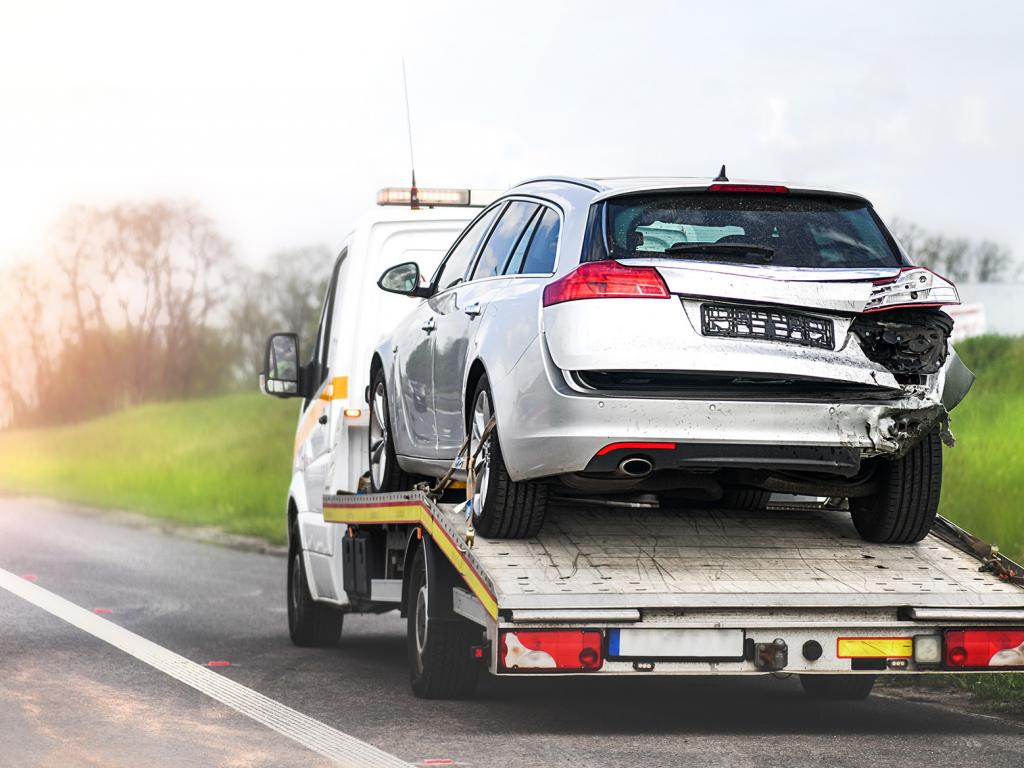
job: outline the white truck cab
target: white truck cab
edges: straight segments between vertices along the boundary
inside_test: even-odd
[[[498,195],[498,191],[423,189],[416,190],[417,205],[411,203],[411,189],[389,188],[378,192],[378,205],[362,215],[344,243],[334,265],[322,307],[316,339],[299,339],[295,333],[276,334],[268,341],[267,360],[275,371],[293,371],[295,383],[261,377],[261,387],[266,394],[302,399],[295,437],[292,479],[288,494],[289,540],[297,534],[313,599],[344,606],[348,603],[342,584],[340,541],[345,527],[324,523],[322,501],[324,494],[358,493],[367,470],[368,411],[365,398],[372,352],[379,339],[414,307],[408,298],[384,292],[375,285],[381,273],[390,266],[409,261],[417,262],[429,276],[467,223]]]

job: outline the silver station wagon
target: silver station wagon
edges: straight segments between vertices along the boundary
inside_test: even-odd
[[[490,538],[535,536],[556,499],[576,496],[626,505],[654,498],[666,505],[684,501],[745,510],[763,508],[772,492],[815,495],[848,505],[858,532],[872,542],[914,542],[924,537],[935,518],[941,485],[942,441],[949,441],[948,412],[963,398],[974,379],[948,345],[953,320],[940,308],[960,301],[951,282],[910,262],[866,199],[856,194],[727,179],[724,168],[718,178],[537,178],[512,188],[470,222],[429,282],[412,262],[385,271],[379,287],[416,298],[409,314],[377,348],[370,367],[370,476],[374,491],[408,490],[419,480],[443,476],[470,435],[472,447],[487,437],[476,461],[471,511],[477,531]]]

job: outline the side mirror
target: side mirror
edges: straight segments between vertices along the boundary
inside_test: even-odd
[[[378,287],[385,291],[410,296],[428,296],[429,289],[420,285],[421,275],[417,262],[407,262],[389,268],[382,274],[377,283]]]
[[[293,333],[276,333],[268,338],[265,355],[263,372],[260,377],[260,389],[266,394],[283,398],[302,396],[301,391],[298,335]]]

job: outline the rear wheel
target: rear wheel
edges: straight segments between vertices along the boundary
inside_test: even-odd
[[[436,587],[429,582],[424,550],[421,545],[415,554],[410,572],[406,606],[407,616],[407,644],[412,688],[417,697],[433,699],[454,699],[469,697],[475,689],[479,676],[480,664],[473,656],[473,644],[479,642],[481,634],[478,627],[456,617],[442,620],[429,616],[428,606],[438,599]]]
[[[406,491],[412,489],[416,479],[408,473],[404,472],[398,464],[393,443],[386,385],[383,370],[378,370],[373,376],[371,387],[368,452],[369,456],[371,491],[376,492]]]
[[[344,616],[343,612],[333,606],[315,601],[312,597],[306,575],[298,532],[294,527],[290,536],[291,543],[289,548],[287,590],[289,634],[294,645],[305,647],[319,647],[332,646],[338,643],[342,631]]]
[[[718,501],[718,506],[724,509],[742,511],[756,511],[766,509],[771,492],[760,489],[734,486],[724,488],[722,498]]]
[[[876,679],[874,675],[808,675],[799,675],[804,692],[812,698],[828,700],[862,700],[869,696],[872,690]]]
[[[476,486],[473,501],[473,524],[481,535],[490,538],[530,538],[536,536],[542,527],[547,510],[549,495],[549,485],[538,481],[512,482],[504,463],[496,428],[490,434],[476,461]],[[487,377],[483,375],[477,384],[472,402],[470,430],[472,435],[471,450],[475,451],[486,427],[494,412]]]
[[[853,523],[860,534],[867,541],[882,543],[912,543],[920,541],[926,536],[934,523],[940,498],[942,467],[942,447],[939,431],[935,429],[903,456],[892,460],[876,458],[880,488],[874,495],[849,500]]]

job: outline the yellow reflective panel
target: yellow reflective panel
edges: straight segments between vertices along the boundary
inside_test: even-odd
[[[909,637],[899,638],[839,638],[837,648],[837,658],[910,658],[913,654],[913,639]]]

